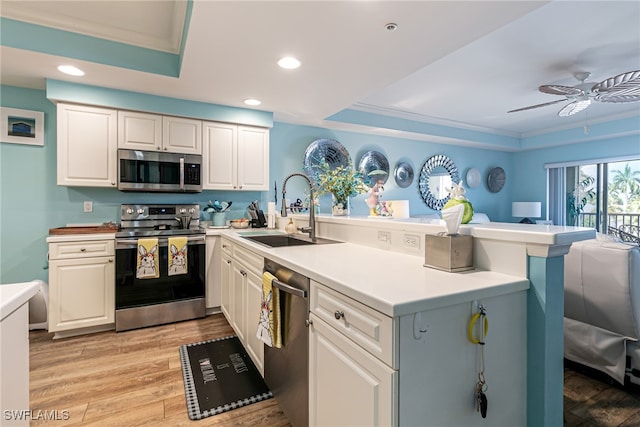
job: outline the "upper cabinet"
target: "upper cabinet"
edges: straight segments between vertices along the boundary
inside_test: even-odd
[[[116,110],[59,103],[57,107],[57,184],[67,186],[109,187],[115,188],[117,184],[117,114]]]
[[[118,173],[117,148],[146,151],[160,151],[173,153],[202,155],[203,189],[214,190],[269,191],[269,128],[204,121],[194,119],[70,104],[58,103],[58,127],[58,175],[57,184],[65,186],[116,187]]]
[[[185,154],[202,154],[202,121],[198,120],[175,117],[170,117],[162,116],[163,129],[162,140],[163,150],[169,152]]]
[[[127,111],[118,111],[118,148],[132,149],[146,151],[159,151],[162,147],[162,116],[151,114]]]
[[[122,148],[149,151],[162,151],[185,154],[202,154],[202,122],[198,120],[127,111],[118,111],[118,148]]]
[[[269,191],[269,129],[256,127],[212,122],[203,122],[203,189],[218,190]]]

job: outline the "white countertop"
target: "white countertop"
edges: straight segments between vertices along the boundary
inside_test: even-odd
[[[260,255],[275,261],[379,311],[391,317],[395,317],[435,308],[504,294],[529,288],[529,279],[492,272],[477,270],[458,273],[450,273],[424,267],[422,258],[384,250],[348,243],[326,244],[290,247],[270,248],[243,238],[235,231],[221,231],[215,229],[216,233],[231,238],[235,242]],[[209,229],[208,234],[213,234]]]
[[[35,280],[34,281],[28,282],[0,285],[0,319],[3,320],[24,304],[37,293],[43,281]]]

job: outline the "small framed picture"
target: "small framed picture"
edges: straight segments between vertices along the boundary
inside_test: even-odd
[[[44,146],[44,112],[25,110],[9,108],[0,108],[0,142],[31,145]]]

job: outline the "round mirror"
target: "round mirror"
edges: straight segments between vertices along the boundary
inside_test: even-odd
[[[419,190],[425,204],[432,209],[437,210],[441,210],[450,197],[447,188],[451,188],[452,184],[460,182],[456,165],[451,159],[443,155],[435,155],[426,160],[421,170],[419,178]]]
[[[359,164],[359,171],[372,185],[376,183],[384,184],[387,182],[389,175],[389,164],[387,158],[382,153],[375,151],[368,151],[361,157]]]

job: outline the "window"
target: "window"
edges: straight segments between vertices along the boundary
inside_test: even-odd
[[[603,232],[623,230],[630,231],[636,236],[640,235],[639,227],[640,215],[640,159],[606,159],[588,163],[545,165],[548,169],[548,198],[549,216],[554,224],[591,227]]]

